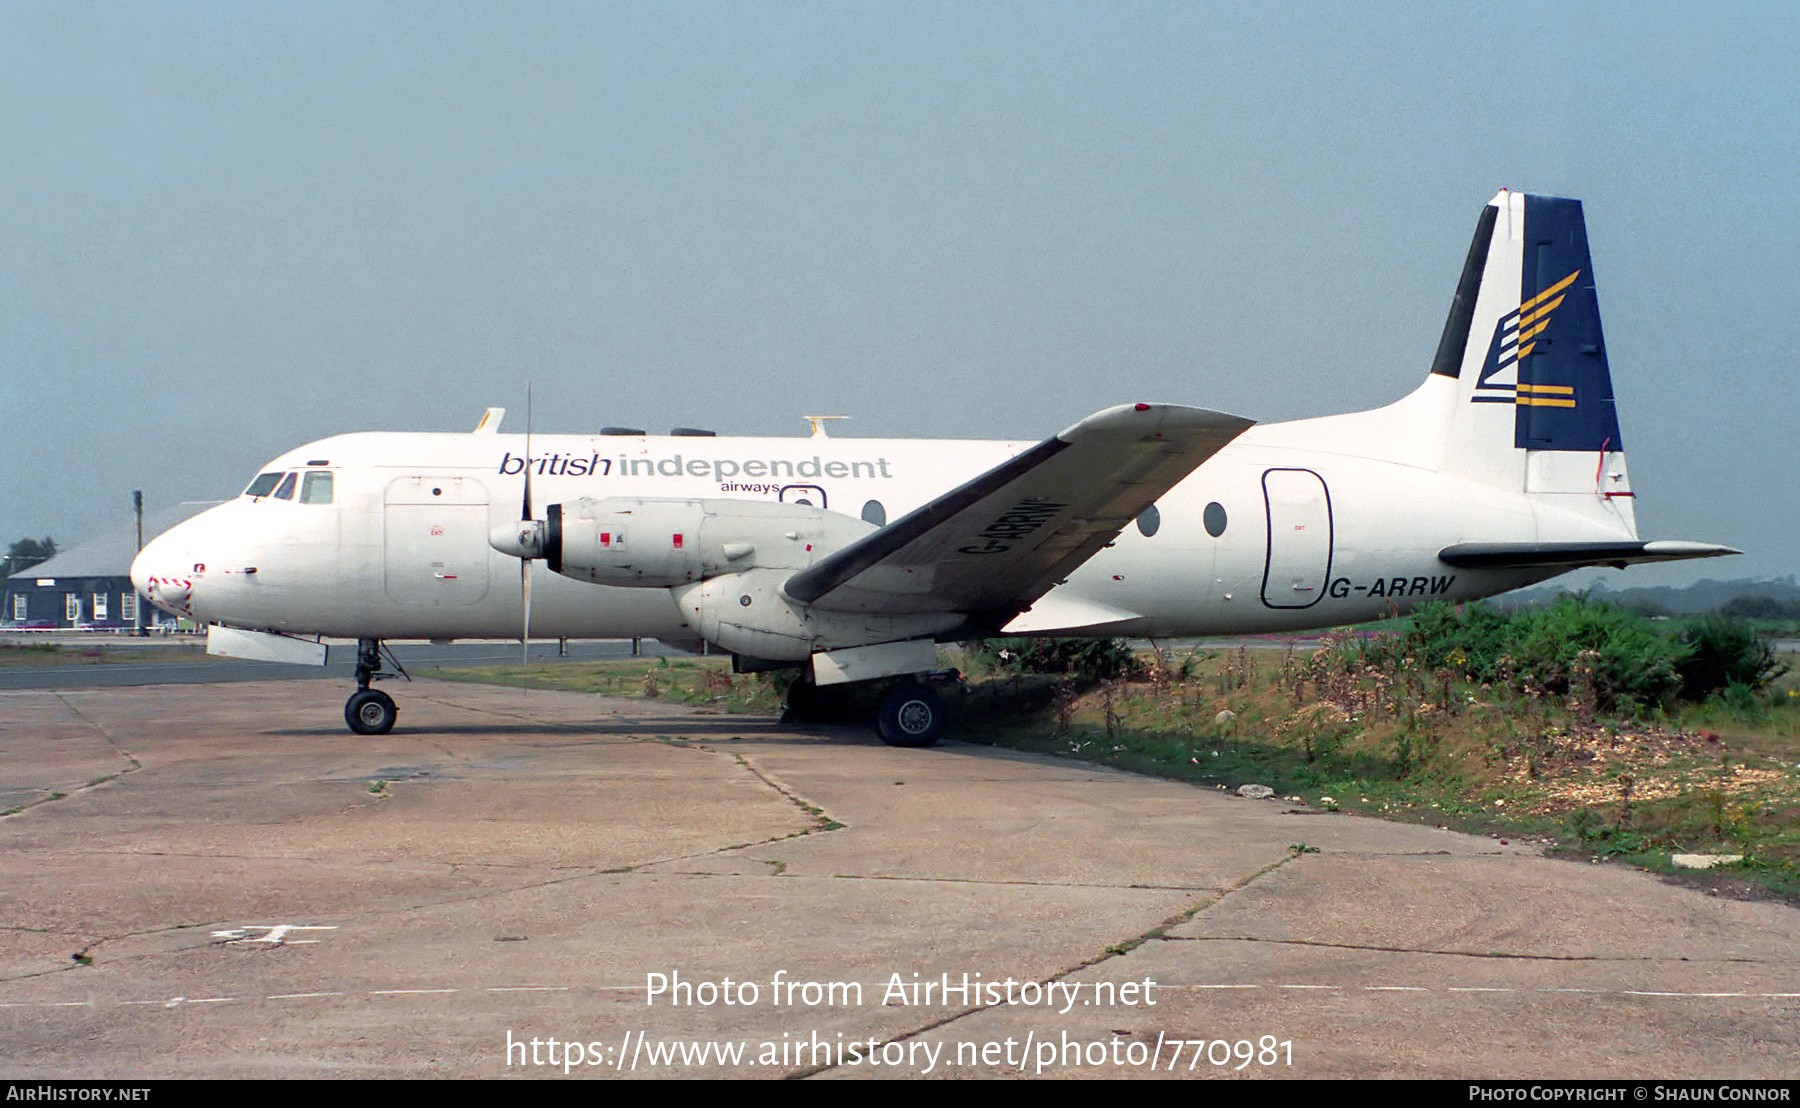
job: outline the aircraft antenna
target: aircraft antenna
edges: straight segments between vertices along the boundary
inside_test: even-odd
[[[802,417],[807,420],[811,427],[811,437],[817,439],[824,439],[829,437],[826,431],[825,422],[832,420],[844,420],[852,417],[837,415],[807,415]]]

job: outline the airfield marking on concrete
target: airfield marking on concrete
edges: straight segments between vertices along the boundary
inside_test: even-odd
[[[273,945],[296,945],[318,943],[318,939],[287,939],[287,934],[297,931],[334,931],[338,929],[336,925],[251,925],[241,928],[219,930],[211,932],[212,938],[225,940],[224,945],[236,945],[248,943],[265,943]],[[266,933],[257,939],[248,937],[252,931],[262,931]]]
[[[267,1000],[310,999],[346,995],[341,992],[313,992],[309,993],[281,994],[273,995],[263,998]]]

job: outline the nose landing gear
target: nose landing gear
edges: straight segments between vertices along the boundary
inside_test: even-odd
[[[383,692],[369,688],[372,681],[397,675],[411,679],[389,651],[387,656],[394,666],[397,674],[381,673],[383,661],[380,639],[361,639],[358,645],[358,658],[355,670],[357,689],[346,702],[344,716],[349,729],[357,734],[368,735],[387,734],[397,721],[397,707],[393,699]]]

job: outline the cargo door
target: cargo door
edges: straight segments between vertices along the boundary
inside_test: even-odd
[[[401,477],[388,485],[385,500],[384,529],[385,589],[389,598],[412,607],[452,607],[478,604],[489,590],[488,497],[484,484],[472,477],[427,475]]]

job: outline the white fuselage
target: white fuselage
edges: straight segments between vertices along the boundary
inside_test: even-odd
[[[1252,428],[1158,500],[1152,533],[1143,519],[1075,571],[1012,626],[1028,632],[1087,631],[1154,637],[1292,630],[1367,621],[1433,601],[1479,598],[1553,576],[1557,569],[1487,571],[1450,568],[1435,557],[1455,543],[1605,540],[1632,533],[1631,521],[1598,493],[1562,502],[1447,473],[1414,436],[1392,450],[1382,447],[1383,428],[1410,425],[1418,396],[1372,412]],[[520,519],[526,438],[499,434],[363,433],[328,438],[277,457],[264,472],[330,472],[330,503],[245,495],[206,512],[147,545],[133,576],[155,602],[205,621],[246,629],[367,639],[518,637],[521,623],[520,563],[489,546],[490,531]],[[889,522],[1031,446],[1030,442],[537,435],[530,440],[534,505],[617,496],[803,501],[851,517]],[[533,562],[533,637],[650,637],[691,644],[697,638],[668,589],[609,587],[567,579]]]

